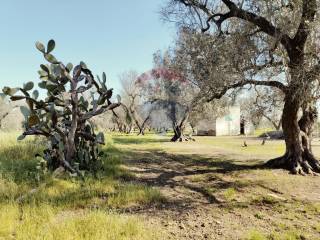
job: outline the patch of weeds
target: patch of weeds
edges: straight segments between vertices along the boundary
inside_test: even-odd
[[[125,135],[121,134],[123,135],[113,135],[113,140],[115,144],[127,145],[132,144],[139,145],[150,144],[154,144],[152,143],[158,144],[162,142],[168,142],[168,139],[166,138],[160,137],[154,137],[157,135],[151,134],[146,134],[142,136],[132,135]]]
[[[0,165],[1,163],[0,173],[5,177],[10,177],[14,182],[19,183],[25,183],[27,182],[32,184],[36,184],[36,177],[37,171],[36,167],[37,161],[34,154],[41,152],[42,148],[30,141],[26,141],[21,143],[15,143],[11,145],[5,146],[0,146]]]
[[[115,155],[108,155],[104,157],[103,162],[103,171],[100,173],[99,174],[103,176],[113,177],[114,178],[118,178],[124,175],[128,174],[126,170],[122,167],[122,161],[121,161],[119,156]]]
[[[19,193],[19,188],[17,184],[11,179],[6,178],[8,179],[3,178],[0,174],[0,201],[4,201],[6,200],[10,201],[14,200]]]
[[[279,200],[271,196],[259,196],[255,198],[252,201],[252,203],[259,205],[277,205],[279,204]]]
[[[302,233],[297,230],[290,230],[278,233],[272,233],[267,235],[260,232],[259,230],[254,229],[250,231],[245,239],[246,240],[300,240],[307,239]]]
[[[279,201],[276,199],[270,196],[263,196],[261,200],[262,203],[267,204],[273,205],[278,203]]]
[[[235,188],[230,188],[226,189],[223,193],[224,197],[227,201],[230,201],[235,200],[237,191],[236,190]]]
[[[125,153],[115,147],[112,143],[112,139],[107,141],[107,145],[104,149],[105,153],[103,160],[104,171],[99,172],[96,178],[90,175],[85,175],[85,181],[70,177],[67,173],[60,174],[59,178],[55,178],[50,174],[39,183],[36,180],[36,163],[35,154],[41,152],[40,144],[36,144],[32,141],[16,142],[16,135],[2,135],[0,141],[0,239],[15,239],[19,240],[32,239],[52,240],[56,239],[103,240],[108,239],[126,240],[133,239],[137,240],[158,239],[156,235],[159,231],[150,230],[146,223],[141,219],[130,217],[123,215],[108,213],[110,209],[117,208],[121,209],[129,206],[164,201],[163,197],[158,190],[147,186],[126,182],[126,180],[135,176],[123,167],[122,157]]]
[[[314,225],[314,227],[313,227],[315,231],[318,231],[316,232],[320,233],[320,223],[316,223],[318,224]]]
[[[241,202],[233,201],[229,201],[231,202],[227,202],[222,205],[223,208],[222,209],[227,212],[234,212],[236,209],[236,211],[240,209],[247,209],[251,206],[246,202]]]
[[[110,196],[107,200],[107,205],[111,207],[128,207],[131,205],[142,204],[157,203],[164,202],[165,200],[163,196],[161,194],[159,190],[145,186],[138,185],[132,184],[126,184],[124,185],[120,185],[116,188],[114,193],[110,195]]]
[[[258,212],[259,213],[254,214],[254,217],[261,220],[264,219],[264,215]]]
[[[286,231],[278,233],[272,233],[269,237],[269,239],[274,240],[303,240],[310,239],[305,236],[299,231],[295,229],[291,229]]]
[[[12,231],[13,232],[15,227],[18,222],[19,214],[19,210],[17,205],[15,204],[2,204],[4,205],[0,205],[0,223],[1,221],[0,228],[0,239],[10,239],[7,237],[11,236],[13,240],[14,239],[12,235]]]
[[[211,195],[216,192],[216,189],[214,188],[208,187],[204,187],[203,190],[205,194],[210,195]]]
[[[305,203],[304,205],[303,203],[303,208],[306,213],[309,214],[320,214],[320,203]]]
[[[234,185],[238,188],[236,189],[240,189],[252,186],[254,183],[252,181],[248,180],[243,180],[244,179],[240,180],[236,180],[234,183]],[[235,177],[239,178],[242,175],[246,172],[248,172],[248,176],[249,175],[249,171],[242,171],[237,173],[238,175],[237,177],[235,173]]]
[[[207,177],[206,175],[194,175],[190,177],[190,181],[195,183],[205,181]]]
[[[277,225],[280,230],[287,230],[288,228],[287,224],[281,222],[277,224]]]
[[[302,226],[298,227],[297,225],[291,225],[287,223],[281,222],[280,222],[276,224],[277,228],[275,233],[275,231],[272,232],[268,238],[268,239],[275,240],[298,240],[315,239],[308,235],[304,235],[309,233],[305,233]]]
[[[35,206],[23,206],[22,210],[23,214],[19,218],[18,206],[8,206],[1,216],[0,237],[2,239],[11,239],[24,240],[28,239],[43,240],[68,239],[89,240],[135,240],[159,239],[156,234],[160,231],[155,231],[148,226],[143,220],[133,217],[96,210],[61,211],[57,208],[42,204]]]
[[[248,233],[246,238],[244,239],[249,240],[267,240],[266,236],[262,233],[259,231],[255,229],[252,230],[248,232],[250,233]]]
[[[146,186],[122,182],[111,178],[97,179],[92,178],[85,181],[86,182],[58,179],[54,179],[46,184],[39,187],[36,192],[26,195],[23,202],[25,204],[46,204],[66,210],[71,209],[103,208],[120,208],[127,207],[132,205],[147,204],[163,202],[164,198],[159,191],[159,190]]]

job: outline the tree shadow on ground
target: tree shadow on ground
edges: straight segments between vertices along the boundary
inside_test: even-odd
[[[198,154],[170,154],[160,150],[153,149],[147,151],[131,150],[127,150],[124,155],[126,159],[126,164],[135,175],[138,177],[134,180],[149,186],[171,189],[182,188],[189,192],[184,196],[187,198],[176,200],[168,200],[166,208],[173,207],[175,211],[185,211],[200,200],[195,195],[199,196],[205,200],[200,204],[213,204],[224,205],[224,202],[215,195],[215,191],[219,192],[232,188],[236,189],[240,191],[248,186],[253,187],[260,187],[272,192],[278,192],[265,185],[263,181],[257,181],[245,183],[232,179],[227,180],[222,176],[242,173],[246,171],[261,169],[265,169],[262,161],[257,161],[246,163],[229,158],[223,155],[219,155],[212,157],[203,156]],[[191,182],[189,178],[201,176],[208,178],[198,183]],[[238,207],[249,205],[248,203],[239,203]],[[210,189],[216,189],[213,191]]]
[[[113,136],[113,142],[117,144],[125,144],[123,145],[130,144],[142,144],[155,143],[159,143],[170,142],[170,139],[164,138],[157,139],[153,138],[148,138],[138,137],[138,136],[127,138],[129,137],[121,136]]]
[[[220,176],[251,170],[263,168],[259,162],[252,162],[248,164],[227,157],[223,155],[205,156],[198,154],[170,154],[160,149],[153,148],[146,150],[141,150],[123,147],[123,148],[112,147],[105,149],[105,171],[102,173],[103,177],[110,177],[116,180],[121,178],[121,185],[134,184],[125,189],[117,188],[113,194],[99,187],[95,189],[84,190],[84,188],[78,188],[55,197],[39,193],[39,203],[45,199],[50,200],[51,204],[56,205],[74,205],[79,204],[85,206],[95,199],[104,199],[102,205],[106,206],[105,202],[109,199],[116,199],[119,203],[111,205],[119,205],[121,210],[129,197],[134,196],[132,202],[139,202],[140,197],[139,194],[143,193],[142,198],[145,202],[136,206],[140,210],[149,210],[151,206],[158,208],[174,209],[177,212],[183,212],[194,207],[194,203],[199,203],[199,195],[202,200],[201,204],[223,204],[212,190],[222,191],[230,188],[234,188],[240,191],[248,185],[237,181],[224,179]],[[34,144],[27,144],[25,145],[9,147],[0,151],[0,156],[3,173],[10,173],[13,179],[17,183],[23,182],[31,186],[35,185],[36,163],[36,159],[31,157],[40,150],[38,146]],[[159,187],[171,189],[182,188],[188,191],[182,198],[164,200],[158,196],[156,192],[150,192],[142,187],[144,185],[151,187]],[[131,140],[127,138],[118,137],[114,141],[120,145],[135,144],[136,139]],[[151,143],[167,142],[169,139],[153,139],[147,138],[137,142],[138,144]],[[208,178],[204,181],[197,183],[187,180],[195,176],[204,176]],[[267,188],[262,181],[256,181],[249,184]],[[121,168],[122,161],[130,169],[125,169]],[[165,202],[164,206],[161,201]],[[134,187],[135,183],[138,187]]]

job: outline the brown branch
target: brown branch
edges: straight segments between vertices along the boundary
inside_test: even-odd
[[[237,17],[244,20],[249,22],[260,28],[262,31],[271,36],[275,38],[279,38],[281,43],[287,50],[287,51],[291,51],[292,45],[292,39],[279,28],[274,26],[272,23],[265,18],[261,16],[259,16],[254,13],[238,8],[235,3],[229,0],[222,0],[224,4],[228,7],[231,13],[232,17]]]
[[[200,9],[208,16],[207,23],[207,27],[202,30],[206,31],[209,30],[210,26],[209,22],[212,21],[216,24],[220,32],[222,23],[229,18],[236,17],[249,22],[260,28],[263,32],[275,38],[278,38],[281,43],[286,49],[289,53],[292,49],[292,40],[289,35],[285,33],[279,28],[275,26],[269,21],[265,18],[254,13],[250,12],[238,7],[233,1],[229,0],[221,0],[228,8],[230,12],[224,13],[215,13],[210,10],[206,4],[202,4],[198,1],[190,0],[180,0],[178,1],[188,7],[192,7],[192,6],[196,7]]]
[[[260,71],[266,69],[266,68],[279,67],[283,66],[283,62],[281,61],[277,62],[273,62],[272,60],[262,65],[258,65],[254,64],[255,65],[248,66],[242,69],[244,71],[252,70],[256,71]]]
[[[207,100],[207,102],[209,102],[215,99],[219,99],[223,96],[225,95],[228,90],[236,88],[246,86],[244,85],[249,85],[266,86],[273,87],[277,88],[281,90],[285,93],[287,92],[287,86],[286,86],[280,82],[276,81],[269,81],[251,80],[243,80],[225,87],[219,92],[212,95]]]
[[[300,23],[298,29],[294,38],[293,39],[294,46],[297,47],[302,50],[303,46],[304,46],[308,36],[309,36],[310,32],[310,28],[308,27],[309,23],[313,22],[316,14],[317,6],[316,0],[303,0],[302,7],[302,14]]]

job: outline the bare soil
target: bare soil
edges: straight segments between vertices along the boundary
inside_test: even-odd
[[[281,151],[282,141],[274,141],[261,147],[261,140],[252,138],[247,141],[249,146],[255,146],[244,150],[241,146],[244,139],[239,138],[196,138],[196,142],[171,143],[162,137],[160,143],[154,140],[139,143],[135,142],[122,142],[120,137],[116,142],[117,146],[126,152],[125,157],[125,165],[134,175],[134,181],[158,188],[165,198],[164,202],[145,207],[136,206],[129,209],[130,213],[147,218],[149,222],[160,226],[165,239],[320,239],[320,198],[319,177],[308,176],[304,177],[291,175],[287,171],[280,170],[262,169],[261,164],[269,159],[278,155]],[[273,150],[280,147],[279,153]],[[320,146],[315,146],[317,152]],[[228,147],[228,139],[230,143]]]

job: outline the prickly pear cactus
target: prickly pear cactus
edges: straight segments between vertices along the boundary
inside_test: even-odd
[[[116,103],[111,103],[111,99],[113,90],[106,87],[106,76],[103,72],[102,81],[99,77],[95,78],[84,62],[74,67],[70,62],[66,66],[61,62],[51,53],[55,48],[55,44],[54,40],[50,40],[46,46],[39,42],[36,43],[36,47],[43,55],[48,64],[41,64],[38,72],[40,77],[39,88],[43,89],[47,96],[42,100],[38,90],[34,90],[35,87],[33,82],[27,82],[20,88],[3,87],[3,93],[9,96],[12,101],[25,100],[28,105],[20,108],[25,118],[24,127],[24,131],[18,140],[22,140],[29,135],[40,135],[45,137],[48,142],[48,147],[44,152],[42,156],[47,163],[48,168],[53,170],[59,167],[63,167],[70,172],[77,174],[81,174],[83,170],[95,172],[100,168],[100,158],[102,154],[99,149],[99,145],[104,144],[104,137],[103,133],[96,134],[92,125],[90,119],[107,111],[111,111],[120,105],[120,102]]]

